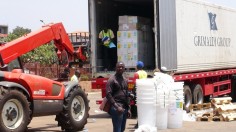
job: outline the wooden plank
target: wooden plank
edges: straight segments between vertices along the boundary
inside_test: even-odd
[[[236,119],[236,112],[232,113],[225,113],[221,115],[224,117],[225,121],[235,121]]]
[[[227,104],[231,103],[232,99],[231,97],[223,97],[219,98],[214,98],[210,101],[214,104]]]
[[[204,103],[202,104],[191,104],[190,107],[190,112],[201,110],[210,109],[212,107],[211,104],[212,103]]]
[[[219,113],[230,112],[236,112],[236,105],[235,105],[231,103],[232,104],[220,106],[216,106],[219,108],[217,108]]]
[[[224,121],[223,117],[221,116],[213,116],[212,113],[208,116],[206,115],[200,116],[202,117],[197,117],[197,121],[205,121],[209,122],[212,121],[219,122],[220,121]]]

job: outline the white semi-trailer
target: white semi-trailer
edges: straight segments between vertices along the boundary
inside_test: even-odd
[[[137,42],[137,46],[143,49],[137,48],[130,49],[127,53],[135,50],[139,57],[131,57],[130,61],[134,61],[144,59],[146,66],[144,70],[151,71],[155,68],[167,67],[165,68],[175,71],[174,77],[175,81],[184,81],[185,109],[188,110],[191,103],[202,103],[213,97],[225,95],[231,95],[233,99],[236,99],[236,38],[235,36],[236,28],[235,24],[236,20],[236,10],[197,0],[89,0],[89,7],[90,31],[91,35],[92,65],[93,78],[92,87],[95,89],[102,89],[102,97],[105,97],[105,86],[107,78],[115,71],[104,71],[103,66],[105,62],[103,60],[102,47],[98,38],[98,34],[103,27],[110,27],[114,32],[116,37],[115,42],[117,48],[113,49],[111,56],[113,56],[114,63],[118,60],[129,62],[126,74],[130,79],[130,89],[134,88],[132,77],[135,71],[131,69],[136,65],[130,62],[121,57],[122,52],[121,46],[127,44],[132,44],[131,41],[123,41],[124,37],[120,39],[120,32],[127,31],[148,32],[148,41]],[[143,22],[143,18],[147,18],[148,21]],[[129,20],[136,20],[137,23],[131,22]],[[143,48],[144,44],[149,45]],[[150,72],[150,76],[153,74]]]

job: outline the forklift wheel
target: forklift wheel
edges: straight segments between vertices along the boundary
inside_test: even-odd
[[[89,108],[87,96],[83,90],[78,86],[75,86],[70,92],[68,96],[64,99],[64,103],[63,110],[61,113],[56,116],[56,120],[58,121],[58,125],[61,126],[62,130],[69,131],[78,131],[82,130],[87,122]]]
[[[21,92],[16,89],[10,89],[0,86],[0,114],[1,112],[0,119],[0,131],[3,132],[9,132],[11,131],[22,132],[27,130],[27,126],[29,123],[31,119],[30,116],[31,111],[29,107],[29,103],[25,95]]]

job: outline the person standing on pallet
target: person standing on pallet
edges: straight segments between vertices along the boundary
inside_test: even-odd
[[[107,70],[113,70],[111,69],[115,67],[114,66],[115,62],[112,61],[114,60],[113,57],[114,59],[113,55],[112,48],[115,48],[116,47],[113,42],[114,37],[115,37],[113,32],[112,30],[107,28],[106,26],[101,32],[100,30],[99,36],[99,40],[100,38],[103,44],[103,53],[104,61],[103,63],[105,72]]]
[[[136,65],[137,70],[138,71],[134,73],[134,82],[135,86],[133,90],[135,91],[133,91],[134,93],[136,97],[136,79],[146,79],[147,77],[147,72],[143,70],[144,66],[144,63],[142,61],[138,61]],[[138,128],[138,121],[137,123],[134,128]],[[135,102],[136,104],[136,101]]]

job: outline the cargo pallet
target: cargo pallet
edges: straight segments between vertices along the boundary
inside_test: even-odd
[[[211,107],[211,103],[205,103],[201,104],[191,104],[190,106],[190,110],[191,112],[195,111],[200,110],[210,109]]]
[[[222,116],[218,116],[214,115],[211,113],[207,113],[203,114],[201,117],[197,117],[197,121],[209,121],[207,122],[213,121],[217,122],[222,121],[224,121]]]

